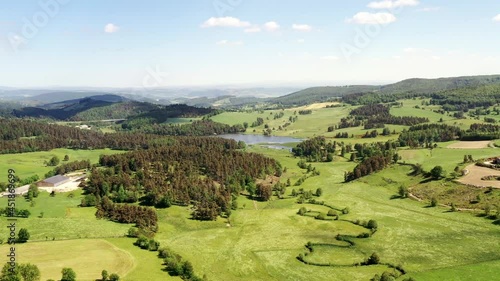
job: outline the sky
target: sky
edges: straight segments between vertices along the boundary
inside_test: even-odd
[[[465,1],[413,0],[211,0],[0,0],[0,86],[25,87],[65,86],[70,87],[146,87],[233,85],[264,86],[273,85],[283,86],[302,83],[314,85],[377,84],[417,77],[428,78],[491,74],[500,74],[500,0]]]

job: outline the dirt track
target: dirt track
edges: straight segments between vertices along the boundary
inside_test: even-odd
[[[458,149],[476,149],[487,148],[491,142],[492,141],[461,141],[456,143],[455,143],[448,146],[447,148]]]
[[[467,175],[464,176],[458,180],[461,183],[481,187],[489,187],[500,188],[500,181],[485,181],[480,179],[486,176],[500,176],[500,171],[495,170],[484,167],[480,167],[473,164],[466,167],[468,171]]]

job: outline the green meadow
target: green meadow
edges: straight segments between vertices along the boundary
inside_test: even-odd
[[[62,164],[65,155],[69,155],[69,161],[89,160],[93,163],[98,163],[99,156],[103,154],[107,154],[122,153],[122,151],[107,149],[85,150],[61,149],[63,148],[46,151],[25,153],[7,154],[0,155],[0,171],[2,171],[0,177],[0,182],[7,182],[7,173],[8,169],[14,169],[16,173],[21,179],[35,175],[35,174],[42,178],[46,173],[54,168],[45,166],[44,161],[49,161],[52,157],[56,156],[60,159]]]
[[[306,173],[296,165],[299,160],[286,150],[274,150],[251,144],[244,150],[263,154],[278,160],[287,170],[281,177],[281,182],[291,181],[283,199],[274,198],[267,202],[254,201],[244,195],[238,197],[238,207],[229,218],[219,218],[215,221],[197,221],[191,219],[192,208],[177,206],[158,210],[159,230],[155,237],[162,245],[170,248],[192,263],[197,276],[206,275],[209,280],[370,280],[374,275],[393,270],[384,264],[401,265],[408,273],[397,280],[411,277],[420,280],[489,281],[500,274],[500,227],[489,220],[469,212],[451,212],[449,207],[441,206],[429,208],[429,202],[398,198],[398,188],[402,185],[410,187],[419,186],[422,178],[409,176],[412,170],[410,165],[394,165],[382,171],[349,183],[344,183],[344,173],[353,169],[357,164],[337,155],[332,163],[310,163],[320,172],[320,176],[308,177],[300,187],[293,184]],[[79,190],[68,194],[60,193],[53,197],[43,191],[33,204],[18,197],[16,203],[18,208],[30,210],[32,216],[27,219],[18,219],[18,228],[26,227],[31,235],[30,241],[18,248],[23,261],[38,264],[44,278],[59,278],[61,267],[73,267],[82,281],[98,279],[101,269],[119,273],[124,281],[149,280],[182,280],[168,275],[156,253],[140,249],[133,245],[134,239],[123,237],[131,226],[95,219],[95,208],[78,208],[82,195]],[[232,125],[246,122],[250,124],[261,116],[276,135],[305,138],[322,135],[332,138],[338,132],[348,132],[356,137],[336,140],[350,144],[396,139],[398,135],[365,139],[360,137],[367,131],[360,127],[344,129],[328,133],[327,128],[340,122],[354,107],[346,106],[333,108],[317,108],[309,115],[293,115],[297,109],[271,110],[260,112],[227,112],[211,117],[215,121]],[[456,166],[462,166],[463,155],[472,155],[474,159],[497,156],[498,150],[494,148],[472,149],[448,149],[450,143],[440,143],[436,149],[399,149],[400,164],[420,163],[426,172],[439,164],[450,174]],[[68,153],[70,161],[88,159],[95,164],[100,154],[121,153],[110,150],[76,151],[64,149],[50,151],[0,156],[0,169],[14,168],[21,178],[36,174],[42,176],[52,167],[44,167],[42,162],[56,155],[61,159]],[[403,100],[403,107],[393,107],[390,112],[397,116],[422,116],[436,123],[442,118],[445,123],[466,127],[475,120],[469,119],[456,120],[449,116],[433,112],[436,107],[422,106],[422,100]],[[314,190],[321,188],[324,193],[318,199],[337,209],[349,208],[350,212],[340,216],[339,220],[318,220],[313,217],[330,209],[326,206],[297,203],[297,198],[291,196],[292,189]],[[352,222],[377,220],[378,230],[370,238],[351,238],[355,246],[347,247],[336,239],[337,235],[358,236],[368,230]],[[421,185],[432,192],[436,190],[465,188],[445,179]],[[307,258],[310,262],[331,264],[333,266],[317,266],[304,264],[296,258],[306,252],[305,245],[309,242],[319,244]],[[383,264],[368,266],[352,266],[365,260],[374,252],[378,254]],[[277,130],[292,116],[298,116],[298,120],[282,130]],[[247,134],[261,134],[265,125],[247,129]],[[62,248],[71,249],[71,254],[64,258],[55,256]],[[303,206],[311,213],[299,217],[297,211]],[[408,127],[388,125],[390,129],[399,132]],[[86,262],[105,258],[106,262],[90,265]],[[93,247],[102,247],[102,256],[98,256],[99,251],[87,250]],[[273,115],[282,111],[285,117],[274,120]],[[6,237],[9,230],[1,228],[0,237]],[[7,200],[1,197],[0,204],[7,205]],[[175,121],[182,124],[190,120],[180,119]],[[33,254],[35,249],[47,255]],[[497,191],[491,198],[500,198]],[[6,220],[3,216],[0,220],[6,225]],[[84,256],[82,263],[76,262]]]

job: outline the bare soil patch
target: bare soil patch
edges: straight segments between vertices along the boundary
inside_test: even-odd
[[[461,141],[456,143],[455,143],[448,146],[447,148],[458,149],[476,149],[487,148],[491,142],[492,141]]]
[[[494,170],[489,168],[477,166],[474,164],[466,167],[466,169],[468,172],[467,174],[458,180],[461,183],[481,187],[489,187],[500,188],[500,181],[490,181],[482,180],[483,177],[492,176],[500,176],[500,171]]]

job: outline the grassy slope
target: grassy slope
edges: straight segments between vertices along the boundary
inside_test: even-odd
[[[16,171],[16,175],[22,179],[37,174],[43,179],[44,174],[53,169],[55,167],[45,167],[43,163],[49,160],[54,156],[58,156],[61,160],[61,164],[65,162],[62,161],[65,155],[69,155],[70,161],[85,160],[89,160],[93,163],[97,163],[100,155],[103,154],[110,154],[121,153],[122,151],[111,150],[109,149],[87,150],[57,149],[53,149],[55,150],[38,152],[15,154],[8,154],[0,155],[0,171],[2,171],[0,178],[0,182],[7,182],[7,169],[13,169]]]

